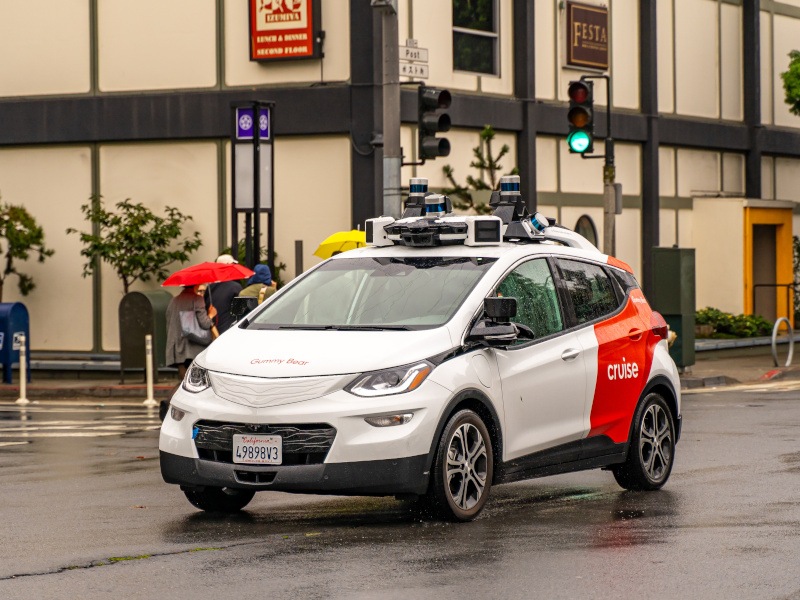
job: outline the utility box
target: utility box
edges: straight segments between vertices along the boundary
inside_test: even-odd
[[[24,304],[18,302],[0,303],[0,360],[3,366],[3,382],[12,383],[12,366],[20,361],[21,336],[25,335],[26,345],[26,358],[27,378],[29,382],[31,377],[30,362],[30,344],[29,317],[27,309]]]
[[[678,336],[670,348],[670,354],[678,367],[682,369],[695,363],[695,319],[696,305],[695,250],[691,248],[656,247],[652,249],[653,265],[653,297],[649,299],[653,309],[661,313],[672,331]]]
[[[172,297],[168,292],[161,290],[130,293],[122,298],[119,307],[120,357],[121,380],[124,384],[125,370],[144,370],[146,366],[146,351],[145,338],[148,334],[152,336],[153,358],[153,365],[156,381],[158,369],[166,367],[166,309]]]

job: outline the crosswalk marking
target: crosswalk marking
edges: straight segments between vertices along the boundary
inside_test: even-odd
[[[117,436],[134,432],[159,430],[160,420],[156,411],[137,405],[126,404],[110,405],[84,403],[52,402],[43,404],[38,403],[22,407],[9,403],[0,404],[0,447],[24,445],[35,439],[65,437],[94,437]]]

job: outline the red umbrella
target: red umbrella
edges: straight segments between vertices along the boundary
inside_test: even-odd
[[[180,270],[169,276],[161,285],[164,286],[184,286],[235,280],[247,278],[253,275],[254,271],[240,264],[228,264],[212,262],[204,262],[199,264],[190,266]]]

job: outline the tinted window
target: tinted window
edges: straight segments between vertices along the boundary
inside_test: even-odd
[[[614,311],[619,307],[612,282],[604,269],[597,265],[575,261],[561,260],[559,264],[565,284],[579,324],[590,322]]]
[[[495,259],[454,257],[450,258],[440,257],[386,258],[343,258],[330,261],[311,272],[271,301],[267,307],[256,315],[248,327],[257,328],[294,327],[344,327],[348,328],[394,326],[406,328],[421,328],[441,325],[448,321]]]
[[[558,300],[557,292],[549,266],[545,259],[536,259],[524,263],[508,274],[497,289],[498,296],[507,297],[513,297],[517,299],[517,314],[513,321],[528,326],[534,333],[537,338],[544,337],[563,330],[563,322]]]

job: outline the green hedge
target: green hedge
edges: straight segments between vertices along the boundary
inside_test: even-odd
[[[772,335],[773,324],[759,315],[734,315],[709,306],[697,311],[695,321],[697,325],[710,325],[715,329],[710,338],[732,338],[768,336]]]

